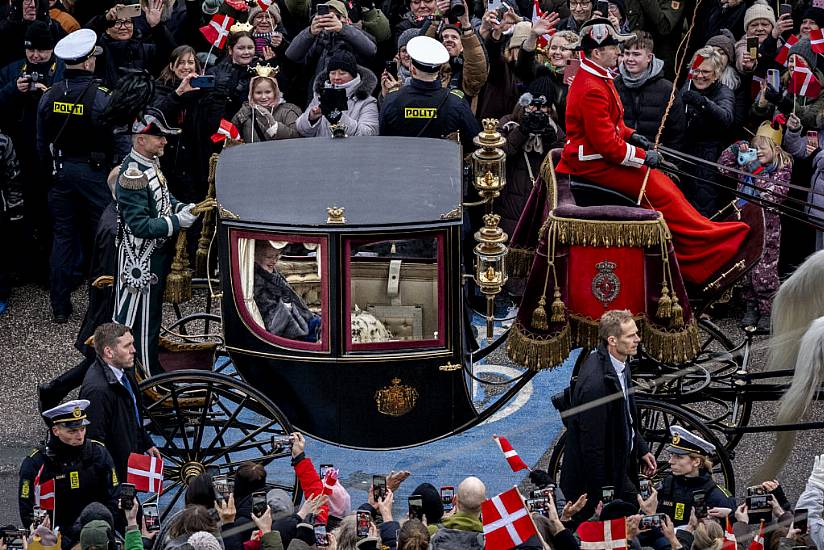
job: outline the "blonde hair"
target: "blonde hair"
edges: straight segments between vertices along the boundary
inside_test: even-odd
[[[754,146],[762,145],[767,147],[772,152],[773,156],[772,164],[776,169],[780,169],[787,165],[792,165],[792,159],[789,154],[785,152],[782,148],[771,139],[765,136],[757,135],[752,138],[751,143]]]
[[[701,521],[694,532],[694,540],[692,546],[692,550],[721,550],[724,543],[724,532],[720,525],[714,521]]]
[[[714,466],[713,462],[709,457],[696,453],[690,453],[688,455],[691,459],[695,459],[700,460],[699,467],[711,472]]]
[[[704,46],[695,52],[689,65],[692,66],[698,56],[703,57],[704,62],[709,62],[713,68],[716,81],[720,78],[723,67],[723,62],[719,53],[711,46]]]
[[[579,36],[575,32],[566,30],[556,32],[550,39],[550,44],[557,38],[563,38],[567,43],[566,48],[571,49],[575,48],[579,45],[580,41]]]

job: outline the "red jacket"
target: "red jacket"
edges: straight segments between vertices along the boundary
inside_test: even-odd
[[[567,173],[575,173],[574,167],[579,163],[601,163],[607,165],[622,165],[632,167],[642,167],[645,157],[645,151],[626,142],[635,130],[627,127],[623,121],[623,106],[613,82],[613,78],[609,72],[588,59],[583,59],[568,92],[566,110],[566,120],[567,140],[563,150],[561,164],[557,170]]]
[[[302,488],[304,494],[304,498],[308,499],[320,493],[325,492],[329,495],[329,491],[325,489],[321,479],[311,460],[307,456],[302,460],[294,465],[294,469]],[[325,524],[328,516],[328,504],[321,506],[316,517],[316,522]]]

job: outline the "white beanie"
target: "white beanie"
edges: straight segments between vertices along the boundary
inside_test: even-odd
[[[222,546],[215,536],[208,532],[204,531],[198,531],[189,536],[187,543],[188,542],[194,550],[223,550]]]
[[[757,0],[751,7],[746,10],[744,18],[744,27],[745,33],[750,23],[758,19],[766,19],[775,27],[776,21],[773,9],[765,2],[761,0]]]

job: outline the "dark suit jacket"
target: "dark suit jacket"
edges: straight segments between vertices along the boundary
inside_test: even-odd
[[[638,416],[633,396],[629,394],[629,408],[635,421],[634,447],[630,453],[627,437],[626,404],[617,375],[605,347],[601,345],[586,359],[579,372],[572,396],[572,404],[575,408],[611,395],[617,398],[587,409],[568,419],[568,429],[561,478],[561,487],[567,499],[574,500],[583,493],[588,493],[593,507],[600,499],[602,486],[614,486],[618,499],[629,469],[637,472],[638,458],[648,452],[648,446],[639,433]],[[637,475],[630,475],[630,480],[637,486]],[[628,366],[625,373],[629,380],[630,375]]]

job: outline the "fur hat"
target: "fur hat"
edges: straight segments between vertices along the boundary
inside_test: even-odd
[[[727,28],[722,28],[718,34],[712,37],[707,41],[706,45],[720,48],[726,55],[729,63],[735,61],[735,40],[733,35]]]
[[[346,50],[339,50],[334,52],[327,62],[327,66],[326,73],[330,72],[334,70],[342,70],[350,74],[354,77],[358,76],[358,71],[357,62],[354,56]]]
[[[802,16],[802,20],[807,19],[813,20],[820,28],[824,28],[824,9],[819,7],[811,6],[806,9]]]
[[[509,49],[522,46],[529,36],[531,31],[531,23],[527,21],[520,21],[513,27],[513,31],[510,37],[507,49]]]
[[[410,40],[420,34],[420,28],[410,28],[401,33],[398,39],[398,49],[406,46]]]
[[[800,40],[790,48],[789,55],[797,55],[803,58],[812,70],[818,69],[818,55],[812,51],[810,39],[805,38]]]
[[[204,531],[199,531],[190,535],[187,542],[191,546],[193,550],[223,550],[218,540],[211,533]]]
[[[775,26],[776,20],[773,9],[765,2],[761,0],[757,0],[751,7],[746,10],[744,18],[744,32],[750,24],[750,23],[758,19],[765,19],[769,21],[772,26]]]
[[[266,11],[272,16],[273,20],[273,28],[277,26],[282,20],[280,9],[277,3],[273,2]],[[247,21],[251,24],[255,24],[253,22],[256,16],[264,12],[257,3],[249,9],[249,13]]]

